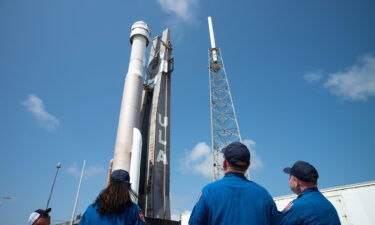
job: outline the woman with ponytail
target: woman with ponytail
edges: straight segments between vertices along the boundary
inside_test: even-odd
[[[79,225],[141,225],[145,225],[144,221],[140,218],[140,209],[138,205],[132,202],[131,197],[136,195],[131,191],[129,180],[130,180],[128,172],[122,169],[113,171],[110,177],[110,182],[108,186],[103,190],[101,192],[93,204],[88,207],[80,220]]]

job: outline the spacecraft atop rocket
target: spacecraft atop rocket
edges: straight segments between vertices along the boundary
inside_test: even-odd
[[[131,28],[130,41],[132,46],[128,71],[125,80],[124,88],[120,112],[118,128],[115,146],[112,170],[123,169],[129,171],[133,191],[139,195],[138,202],[144,211],[146,217],[166,220],[170,220],[170,206],[169,191],[170,169],[170,104],[171,76],[173,69],[173,65],[172,50],[170,40],[170,33],[169,29],[164,30],[161,36],[157,36],[150,41],[151,29],[142,21],[135,22]],[[150,42],[153,42],[147,67],[145,67],[145,55],[146,49]]]

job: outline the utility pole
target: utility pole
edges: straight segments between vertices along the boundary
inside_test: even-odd
[[[56,171],[53,182],[50,192],[46,207],[46,209],[48,208],[52,194],[56,180],[58,173],[58,172],[61,167],[61,163],[59,161],[56,166],[57,170],[56,168]]]
[[[78,187],[75,201],[72,215],[70,223],[70,225],[73,225],[75,213],[76,212],[76,208],[79,196],[81,183],[82,181],[84,170],[86,162],[84,159],[83,164],[83,166],[81,172],[81,174]]]

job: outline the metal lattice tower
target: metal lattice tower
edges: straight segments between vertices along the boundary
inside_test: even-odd
[[[222,168],[223,156],[220,149],[235,141],[242,141],[235,112],[230,90],[225,69],[223,60],[220,49],[216,47],[215,42],[212,25],[211,17],[208,17],[209,28],[210,32],[211,46],[208,53],[209,57],[209,69],[210,91],[210,104],[211,118],[212,146],[213,180],[217,180],[223,178],[223,170]]]

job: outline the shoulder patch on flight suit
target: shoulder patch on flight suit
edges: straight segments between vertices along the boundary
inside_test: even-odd
[[[140,208],[139,211],[139,216],[142,221],[145,222],[145,217],[143,212]]]
[[[293,202],[290,202],[284,209],[283,211],[287,211],[291,209],[290,208],[293,206]]]

